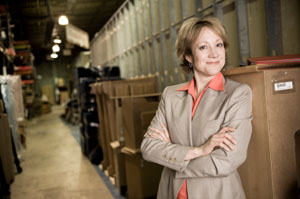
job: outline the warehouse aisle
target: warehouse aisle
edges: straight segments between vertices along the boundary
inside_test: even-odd
[[[59,117],[63,112],[62,107],[53,107],[51,113],[35,119],[29,123],[27,130],[27,148],[24,153],[24,159],[21,163],[24,172],[15,176],[15,180],[11,187],[11,199],[17,199],[74,199],[109,199],[113,198],[110,192],[107,188],[91,163],[82,155],[80,146],[71,134],[69,128],[63,123]]]

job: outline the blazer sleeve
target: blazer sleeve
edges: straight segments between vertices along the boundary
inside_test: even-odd
[[[187,153],[192,147],[176,144],[170,143],[157,139],[151,137],[147,134],[151,131],[150,128],[155,128],[163,131],[161,123],[167,124],[166,119],[165,108],[166,99],[168,96],[168,86],[164,91],[157,110],[155,115],[147,131],[144,136],[141,146],[141,150],[143,158],[148,161],[156,163],[174,170],[182,172],[188,163],[187,161],[184,161],[184,157],[185,157]]]
[[[182,172],[176,172],[176,178],[182,178],[205,177],[219,177],[228,175],[234,171],[246,160],[247,152],[248,145],[251,137],[252,131],[252,126],[251,122],[252,118],[252,94],[251,90],[249,86],[243,84],[235,89],[230,97],[227,105],[227,109],[225,115],[224,121],[221,127],[229,126],[234,128],[237,130],[229,134],[231,134],[237,142],[233,151],[227,152],[222,149],[217,149],[213,151],[210,155],[200,157],[189,161],[189,162]]]

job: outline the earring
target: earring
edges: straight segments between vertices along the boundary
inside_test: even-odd
[[[189,68],[192,69],[193,67],[192,63],[189,62]]]

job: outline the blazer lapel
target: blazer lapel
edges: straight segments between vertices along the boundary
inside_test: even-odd
[[[217,91],[210,89],[209,88],[203,96],[198,106],[193,119],[191,133],[192,131],[192,146],[199,146],[199,144],[203,144],[201,139],[205,137],[200,133],[206,133],[201,131],[209,120],[215,120],[221,118],[221,111],[222,107],[224,107],[225,98],[227,97],[226,92],[222,91]]]
[[[217,107],[223,106],[219,103],[222,103],[224,97],[226,97],[226,91],[217,91],[210,88],[208,88],[204,94],[197,108],[194,117],[193,121],[194,120],[196,119],[198,122],[204,120],[204,121],[208,119],[215,114],[217,114],[216,111],[218,111]],[[226,82],[224,76],[223,79],[223,81],[224,87]]]
[[[207,108],[211,106],[209,105],[214,102],[214,100],[218,97],[219,93],[218,91],[213,90],[209,88],[208,88],[202,97],[198,106],[195,113],[194,118],[194,119],[199,118],[198,120],[205,119],[204,120],[208,117],[205,114]]]
[[[177,132],[174,132],[174,133],[173,137],[176,139],[176,136],[178,136],[178,140],[175,140],[174,141],[179,143],[185,145],[191,146],[192,142],[191,131],[191,124],[192,104],[192,97],[185,91],[176,91],[176,99],[175,97],[173,101],[172,99],[172,117],[174,126]]]

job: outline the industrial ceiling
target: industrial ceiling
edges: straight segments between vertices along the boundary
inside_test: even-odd
[[[9,14],[11,19],[10,22],[14,36],[14,40],[29,40],[33,51],[49,51],[51,48],[53,36],[59,36],[63,41],[65,38],[65,27],[58,25],[58,17],[61,15],[65,15],[69,18],[69,23],[87,32],[91,41],[96,32],[100,30],[101,28],[122,4],[125,0],[7,0],[1,5],[5,5]]]

